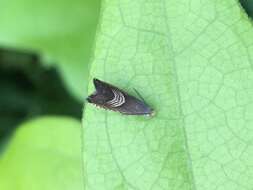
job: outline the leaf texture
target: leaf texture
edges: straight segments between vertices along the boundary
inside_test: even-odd
[[[123,116],[117,113],[97,109],[90,105],[86,105],[84,113],[84,159],[86,188],[94,190],[162,190],[173,189],[178,190],[193,189],[208,190],[227,189],[231,190],[252,189],[253,185],[253,132],[252,128],[253,122],[253,58],[253,31],[252,24],[236,0],[202,0],[105,0],[103,4],[102,13],[95,51],[94,60],[91,65],[89,92],[93,91],[92,77],[96,77],[127,90],[133,92],[132,88],[136,88],[156,111],[156,116],[152,118],[133,116]]]

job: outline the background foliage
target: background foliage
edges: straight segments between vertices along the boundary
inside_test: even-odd
[[[8,1],[1,1],[0,12],[0,136],[0,189],[10,190],[31,189],[79,189],[83,187],[80,157],[81,153],[81,135],[80,137],[82,106],[86,94],[89,63],[100,9],[100,0],[75,0],[71,2],[67,0],[39,1],[24,0],[20,1],[12,0]],[[51,117],[40,117],[50,115]]]
[[[252,51],[252,23],[244,13],[237,1],[231,0],[219,1],[207,0],[203,2],[197,1],[143,1],[115,0],[103,2],[97,35],[95,51],[92,50],[100,9],[100,0],[55,0],[51,1],[12,0],[0,2],[0,151],[0,189],[8,190],[37,189],[124,189],[252,189],[252,131],[250,127],[252,123],[252,72],[250,68]],[[145,98],[157,111],[156,118],[134,117],[123,117],[119,114],[95,109],[88,105],[83,118],[85,129],[84,139],[81,135],[81,120],[83,101],[87,93],[88,80],[95,76],[124,88],[132,94],[132,87],[136,87]],[[249,16],[253,15],[253,0],[240,0]],[[93,91],[93,86],[90,82],[89,91]],[[82,160],[86,167],[82,171]],[[168,8],[166,18],[163,14]],[[167,26],[172,26],[168,33]],[[212,54],[216,49],[218,54]],[[170,39],[163,38],[168,35]]]

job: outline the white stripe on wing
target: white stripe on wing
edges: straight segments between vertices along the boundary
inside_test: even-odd
[[[124,96],[120,91],[112,89],[113,95],[114,93],[114,98],[106,103],[108,104],[112,107],[118,107],[125,103],[125,98]]]

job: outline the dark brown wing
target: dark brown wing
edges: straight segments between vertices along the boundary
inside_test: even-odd
[[[151,115],[153,114],[153,110],[147,105],[142,101],[128,94],[122,90],[112,85],[97,79],[93,80],[96,91],[87,98],[88,102],[92,103],[100,107],[114,111],[120,112],[120,113],[128,115]]]

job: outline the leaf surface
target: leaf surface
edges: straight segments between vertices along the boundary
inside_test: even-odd
[[[132,93],[135,87],[157,112],[156,116],[152,118],[136,116],[124,116],[117,113],[101,110],[88,104],[85,109],[83,122],[85,133],[85,170],[86,189],[99,190],[132,190],[203,189],[208,190],[221,189],[238,190],[245,189],[250,190],[253,186],[253,129],[253,72],[253,31],[252,24],[237,2],[233,0],[218,1],[214,0],[144,0],[105,0],[102,9],[102,18],[96,44],[95,58],[91,66],[89,92],[93,92],[93,85],[91,79],[95,77],[111,83]]]

